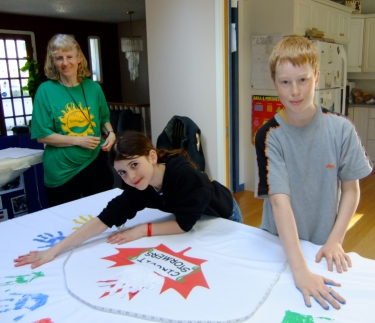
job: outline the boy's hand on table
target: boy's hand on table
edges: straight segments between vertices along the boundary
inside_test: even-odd
[[[310,296],[312,296],[324,309],[328,310],[329,306],[327,302],[332,305],[336,309],[340,309],[339,303],[344,304],[346,303],[345,299],[332,289],[328,285],[335,286],[341,286],[341,284],[337,283],[332,280],[326,278],[312,273],[309,271],[303,271],[293,275],[294,279],[297,289],[299,289],[303,296],[306,306],[311,307],[311,301]]]
[[[48,250],[42,251],[32,251],[28,254],[20,256],[16,259],[14,259],[15,265],[15,267],[23,266],[24,265],[31,264],[31,268],[36,268],[44,264],[53,260],[56,256],[56,255],[51,252],[49,248]]]
[[[338,273],[341,273],[348,270],[348,267],[352,267],[352,263],[350,258],[345,252],[342,247],[340,243],[331,243],[327,242],[319,251],[316,256],[316,262],[319,263],[324,256],[327,261],[329,271],[333,271],[333,263],[335,263],[336,269]]]

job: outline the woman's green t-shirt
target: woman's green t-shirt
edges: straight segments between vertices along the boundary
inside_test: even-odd
[[[60,186],[68,181],[72,178],[79,172],[90,164],[99,154],[101,145],[104,141],[101,136],[101,130],[106,122],[110,122],[110,113],[106,99],[100,85],[86,77],[80,85],[73,87],[65,87],[58,82],[51,80],[41,84],[36,94],[33,106],[32,121],[31,127],[32,139],[43,138],[55,133],[70,136],[93,136],[101,138],[101,144],[97,146],[94,150],[83,148],[79,146],[57,147],[50,145],[46,145],[43,157],[44,173],[44,182],[47,187],[55,187]]]

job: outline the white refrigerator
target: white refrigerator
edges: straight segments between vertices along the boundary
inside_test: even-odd
[[[314,98],[314,102],[317,106],[321,106],[329,110],[345,114],[346,92],[347,58],[345,49],[343,45],[318,41],[311,41],[317,46],[320,58],[320,63],[319,67],[320,73],[320,77],[319,84],[316,86]]]

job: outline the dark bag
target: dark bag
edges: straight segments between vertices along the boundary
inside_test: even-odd
[[[201,132],[199,128],[190,118],[182,116],[173,116],[172,118],[159,136],[157,140],[157,145],[156,145],[158,149],[184,149],[188,154],[192,161],[195,163],[199,170],[204,171],[205,169],[205,161],[201,139]]]

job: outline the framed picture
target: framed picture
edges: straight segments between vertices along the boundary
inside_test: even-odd
[[[0,222],[2,222],[8,220],[8,213],[7,209],[0,209]]]
[[[26,194],[11,198],[11,201],[13,212],[14,215],[27,212],[28,210],[26,198]]]

